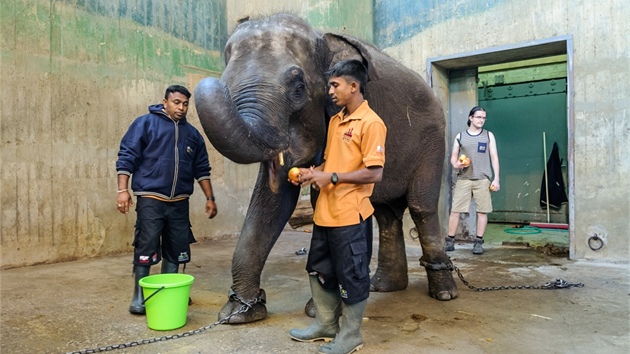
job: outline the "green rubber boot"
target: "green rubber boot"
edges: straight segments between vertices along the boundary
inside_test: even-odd
[[[362,322],[363,316],[367,302],[367,300],[351,305],[342,304],[342,322],[340,330],[338,334],[333,341],[320,347],[319,353],[334,354],[347,354],[355,352],[363,347],[363,341],[361,336],[360,329]]]
[[[291,329],[289,333],[292,339],[303,342],[312,342],[320,340],[328,342],[334,339],[339,329],[338,321],[340,314],[340,307],[341,299],[339,295],[336,291],[328,291],[321,286],[318,281],[316,275],[310,275],[309,278],[314,306],[316,314],[315,318],[310,326],[304,329]]]
[[[134,274],[134,292],[129,310],[130,313],[142,315],[145,314],[145,306],[143,303],[144,300],[142,288],[139,284],[139,280],[144,277],[148,276],[150,272],[150,266],[134,266],[133,270]]]

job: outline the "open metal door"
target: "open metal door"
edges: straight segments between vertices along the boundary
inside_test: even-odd
[[[478,89],[478,104],[486,109],[488,118],[485,127],[495,134],[500,162],[501,191],[492,194],[494,212],[489,214],[489,221],[514,223],[529,222],[547,222],[547,210],[540,205],[541,189],[545,165],[549,157],[554,142],[558,144],[564,181],[567,181],[567,84],[565,78],[505,85],[487,86]],[[550,209],[550,222],[568,223],[567,208],[565,204],[559,209]],[[546,147],[547,157],[543,154],[543,131],[546,136]]]

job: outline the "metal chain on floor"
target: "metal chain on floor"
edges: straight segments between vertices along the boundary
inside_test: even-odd
[[[190,336],[201,333],[218,325],[226,323],[230,318],[238,314],[245,313],[256,303],[261,302],[261,298],[257,298],[249,302],[244,301],[238,297],[233,297],[243,304],[238,311],[234,312],[222,319],[216,322],[198,329],[192,330],[178,334],[152,338],[111,345],[78,351],[67,352],[67,354],[86,354],[110,351],[138,346],[157,342],[161,342]]]
[[[419,258],[420,265],[424,267],[429,271],[442,271],[446,270],[451,271],[455,270],[460,279],[469,289],[480,292],[484,291],[518,289],[544,289],[548,290],[569,288],[574,287],[583,287],[584,283],[570,283],[562,279],[557,279],[553,282],[548,282],[542,285],[529,285],[507,286],[477,287],[470,284],[464,277],[458,267],[453,264],[450,259],[446,262],[431,263],[426,261],[422,258]]]
[[[544,289],[549,290],[558,289],[562,289],[574,287],[582,287],[585,285],[582,283],[570,283],[562,279],[557,279],[553,282],[548,282],[542,285],[528,285],[506,286],[479,287],[476,287],[470,284],[464,277],[457,266],[452,265],[452,267],[456,272],[461,281],[470,289],[478,292],[485,291],[501,290],[516,289]]]

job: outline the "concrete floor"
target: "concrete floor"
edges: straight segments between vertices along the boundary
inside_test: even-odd
[[[362,330],[365,345],[361,353],[630,353],[630,265],[583,261],[574,262],[562,257],[549,257],[531,248],[501,246],[503,237],[514,238],[500,234],[502,226],[496,226],[488,233],[497,234],[496,238],[487,237],[485,254],[476,257],[471,254],[472,244],[457,243],[455,252],[449,253],[468,281],[478,287],[509,285],[539,285],[557,278],[584,283],[585,287],[556,290],[509,290],[476,292],[469,289],[457,278],[460,297],[454,301],[442,302],[428,298],[425,270],[417,263],[422,251],[415,240],[406,239],[410,284],[406,290],[394,293],[372,293],[369,299]],[[188,311],[187,324],[181,329],[164,332],[149,330],[145,317],[131,315],[127,312],[132,290],[131,253],[66,263],[1,270],[1,353],[55,353],[77,351],[182,333],[207,326],[217,321],[217,314],[227,299],[226,294],[231,284],[230,265],[236,239],[201,242],[193,246],[193,261],[185,271],[196,278],[191,291],[193,302]],[[320,343],[300,343],[290,340],[287,333],[290,328],[307,326],[312,321],[303,314],[303,306],[311,295],[304,267],[307,256],[297,256],[294,251],[309,246],[309,232],[287,230],[281,236],[267,262],[262,278],[262,286],[266,290],[269,315],[266,320],[244,325],[219,325],[192,336],[113,351],[123,353],[314,353]],[[546,242],[539,237],[536,242]]]

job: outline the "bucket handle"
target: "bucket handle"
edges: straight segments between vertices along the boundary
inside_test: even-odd
[[[151,298],[159,292],[165,288],[165,286],[164,285],[159,288],[159,289],[152,293],[152,294],[142,301],[142,305],[143,305]]]

